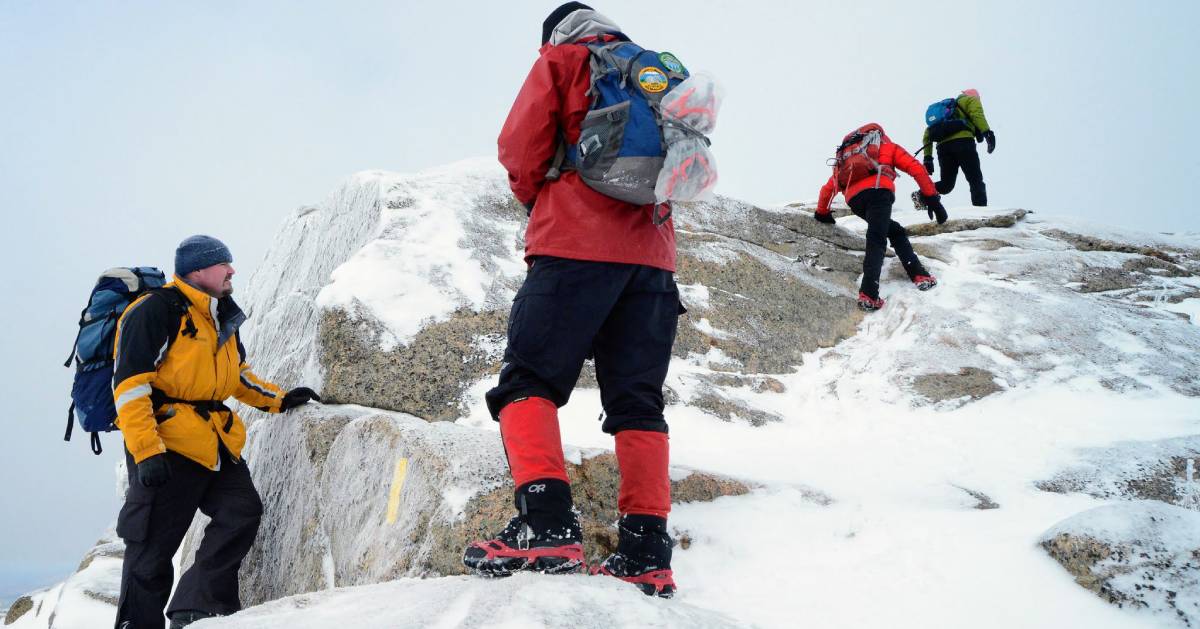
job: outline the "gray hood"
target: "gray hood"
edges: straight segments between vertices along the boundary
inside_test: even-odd
[[[580,9],[571,13],[560,22],[551,33],[549,43],[555,45],[575,43],[581,39],[606,34],[614,34],[622,32],[620,28],[609,18],[593,10]]]

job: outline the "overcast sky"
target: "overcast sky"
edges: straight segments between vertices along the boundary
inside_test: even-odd
[[[5,210],[0,261],[10,274],[0,321],[8,446],[0,464],[4,498],[0,522],[0,590],[30,587],[69,571],[117,512],[113,468],[120,450],[119,434],[107,435],[105,456],[93,457],[81,437],[62,443],[71,372],[61,367],[94,277],[112,265],[155,265],[170,271],[174,246],[191,233],[210,233],[231,245],[242,291],[283,217],[300,205],[319,201],[346,175],[368,169],[412,171],[472,156],[495,155],[495,138],[512,99],[536,55],[541,21],[557,2],[76,2],[0,0],[0,190]],[[874,120],[909,150],[918,148],[925,106],[969,87],[978,88],[998,141],[995,154],[981,156],[991,202],[1148,231],[1200,231],[1195,185],[1200,159],[1191,131],[1197,111],[1198,2],[796,2],[643,2],[594,2],[645,47],[673,52],[691,69],[710,70],[729,92],[713,143],[722,177],[718,192],[762,204],[813,198],[829,173],[825,163],[844,132]],[[969,203],[963,181],[947,207]]]

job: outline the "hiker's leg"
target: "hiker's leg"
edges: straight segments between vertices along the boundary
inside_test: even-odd
[[[960,165],[958,145],[962,139],[939,143],[936,148],[941,176],[940,180],[934,185],[940,194],[947,194],[954,189]]]
[[[868,224],[866,235],[866,249],[863,265],[863,276],[860,287],[861,292],[874,299],[879,298],[879,277],[887,243],[887,238],[891,220],[891,206],[895,196],[890,191],[882,189],[871,189],[858,193],[849,203],[856,214],[864,217]]]
[[[964,150],[959,161],[965,178],[969,184],[972,202],[973,206],[987,206],[986,186],[983,178],[977,145],[971,144],[968,151]]]
[[[245,460],[234,460],[223,446],[219,446],[220,469],[212,474],[212,479],[200,502],[200,510],[212,519],[207,526],[191,567],[181,576],[168,612],[168,616],[175,612],[193,610],[216,615],[229,615],[241,610],[238,582],[238,573],[241,563],[253,544],[262,514],[262,502],[253,484]]]
[[[895,221],[890,221],[888,236],[889,241],[910,280],[920,275],[928,275],[927,271],[923,266],[914,250],[904,227]]]
[[[172,560],[192,521],[211,472],[199,465],[173,452],[164,452],[171,469],[171,478],[164,486],[150,488],[142,486],[138,480],[132,456],[126,451],[126,461],[129,472],[130,485],[117,522],[117,533],[125,542],[122,574],[115,626],[160,629],[165,626],[164,609],[167,605],[174,579]]]

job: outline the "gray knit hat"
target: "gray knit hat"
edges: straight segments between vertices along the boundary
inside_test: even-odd
[[[223,263],[231,263],[233,259],[230,251],[226,245],[215,238],[205,235],[195,235],[185,239],[176,249],[175,258],[175,274],[182,277],[193,271],[206,268],[213,265]]]

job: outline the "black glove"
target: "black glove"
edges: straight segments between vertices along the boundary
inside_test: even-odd
[[[285,412],[314,400],[319,402],[321,399],[317,393],[311,389],[306,387],[297,387],[285,394],[281,406],[281,412]]]
[[[152,456],[137,464],[137,474],[139,482],[145,487],[158,487],[166,484],[171,479],[171,472],[166,455],[160,453]]]
[[[934,159],[932,155],[927,154],[924,159],[924,167],[929,175],[933,175],[935,171],[934,163]]]
[[[975,136],[975,140],[977,143],[982,143],[984,140],[984,135],[978,132]]]
[[[818,221],[822,223],[829,224],[835,224],[836,222],[833,216],[831,211],[822,212],[820,211],[815,211],[813,217]]]
[[[987,143],[987,153],[989,154],[993,153],[996,143],[995,135],[992,130],[988,130],[988,131],[984,133],[984,137]]]
[[[933,195],[921,195],[922,201],[928,211],[928,215],[931,220],[936,219],[938,224],[945,223],[948,217],[948,214],[940,200],[940,195],[935,194]]]

